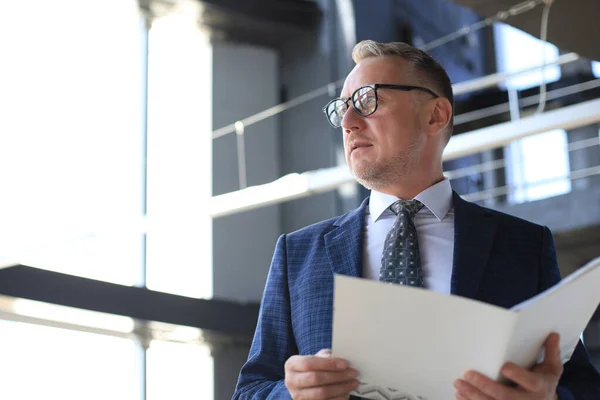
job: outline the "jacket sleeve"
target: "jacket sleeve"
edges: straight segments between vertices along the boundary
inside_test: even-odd
[[[286,235],[282,235],[278,240],[263,294],[257,325],[247,361],[242,367],[232,400],[240,400],[291,399],[290,394],[284,384],[284,365],[288,358],[297,353],[297,348],[292,329],[289,291],[287,273]]]
[[[571,358],[564,366],[564,371],[561,377],[557,391],[560,400],[589,400],[600,399],[600,375],[591,363],[587,352],[582,342],[580,340]],[[540,291],[547,289],[560,281],[560,276],[554,243],[550,230],[544,226],[542,237],[541,261],[540,270]]]

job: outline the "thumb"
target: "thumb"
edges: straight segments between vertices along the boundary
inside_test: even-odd
[[[332,353],[331,349],[321,349],[320,351],[316,353],[316,356],[321,357],[331,357]]]

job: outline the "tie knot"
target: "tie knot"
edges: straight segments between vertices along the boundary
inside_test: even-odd
[[[395,215],[399,215],[403,211],[407,213],[411,219],[412,219],[417,212],[424,206],[420,201],[416,200],[398,200],[389,207]]]

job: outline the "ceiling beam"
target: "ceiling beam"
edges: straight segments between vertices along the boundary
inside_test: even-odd
[[[252,338],[258,316],[259,304],[241,304],[229,301],[197,299],[149,290],[144,288],[131,287],[84,278],[25,266],[19,265],[0,269],[0,294],[15,297],[82,309],[125,316],[144,321],[153,321],[199,328],[213,333],[226,335],[246,342]]]

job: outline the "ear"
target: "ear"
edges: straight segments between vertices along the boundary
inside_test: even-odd
[[[448,125],[452,117],[452,106],[449,100],[443,97],[439,97],[431,100],[432,105],[431,106],[429,114],[428,129],[428,134],[434,136],[445,129]]]

